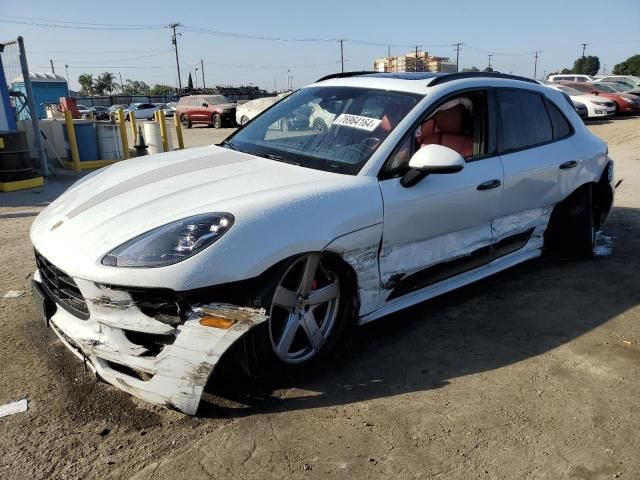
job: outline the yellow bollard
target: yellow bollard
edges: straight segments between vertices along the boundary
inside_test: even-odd
[[[164,111],[160,110],[156,112],[159,120],[161,137],[163,146],[163,152],[169,152],[169,146],[167,134],[168,134],[165,119]]]
[[[180,120],[177,114],[175,112],[174,115],[174,122],[176,130],[176,133],[179,149],[184,149],[184,144],[181,125]]]
[[[126,129],[124,113],[123,109],[119,108],[117,111],[117,116],[119,125],[123,151],[123,159],[125,160],[130,158],[129,147]]]
[[[71,158],[73,166],[73,170],[77,172],[81,171],[80,166],[80,162],[78,149],[77,142],[73,120],[71,113],[68,109],[64,113],[68,140],[70,148]]]
[[[133,139],[135,144],[137,140],[137,131],[135,115],[133,110],[129,112],[129,117],[131,130]]]

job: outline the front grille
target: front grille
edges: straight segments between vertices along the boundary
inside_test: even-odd
[[[85,300],[76,284],[72,278],[54,265],[37,252],[35,252],[36,262],[38,268],[41,274],[42,284],[48,296],[59,305],[70,313],[77,317],[85,320],[89,318],[89,311]]]

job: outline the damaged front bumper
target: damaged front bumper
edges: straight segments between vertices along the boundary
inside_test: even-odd
[[[54,307],[48,316],[48,324],[67,347],[77,356],[101,379],[143,400],[175,409],[190,415],[196,414],[204,388],[216,364],[233,343],[253,327],[267,320],[264,310],[221,303],[194,304],[173,308],[171,302],[165,304],[153,295],[142,296],[141,292],[101,285],[81,279],[71,279],[49,264],[40,263],[34,275],[35,284]]]

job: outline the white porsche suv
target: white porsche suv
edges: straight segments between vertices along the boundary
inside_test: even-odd
[[[209,376],[224,353],[236,355],[251,374],[303,367],[329,352],[349,323],[366,323],[541,255],[547,249],[582,257],[592,256],[595,231],[603,227],[613,204],[613,166],[606,145],[587,130],[565,94],[524,78],[498,74],[378,74],[359,72],[329,76],[288,96],[253,119],[222,143],[120,162],[82,178],[37,217],[31,230],[37,265],[33,283],[34,297],[46,324],[100,378],[143,399],[195,415]],[[312,114],[315,105],[330,113],[331,120],[325,129],[317,129],[303,116]],[[295,121],[299,128],[283,128]]]

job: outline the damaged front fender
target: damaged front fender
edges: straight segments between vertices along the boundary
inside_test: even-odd
[[[102,379],[143,400],[175,409],[190,415],[196,414],[204,388],[213,370],[223,355],[235,342],[252,328],[268,319],[265,310],[223,303],[193,304],[185,314],[186,320],[175,327],[145,314],[127,291],[107,290],[89,282],[78,280],[77,285],[87,300],[90,316],[86,321],[59,307],[50,320],[51,327],[64,343]],[[36,271],[33,279],[41,283],[40,271]]]

